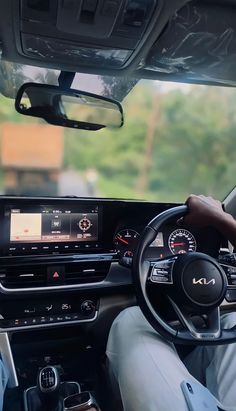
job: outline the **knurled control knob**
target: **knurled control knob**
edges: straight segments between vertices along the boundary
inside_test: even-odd
[[[91,315],[95,310],[96,307],[94,302],[91,300],[86,300],[81,303],[81,313],[87,316]]]

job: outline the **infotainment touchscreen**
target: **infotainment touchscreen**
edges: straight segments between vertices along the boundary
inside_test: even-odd
[[[20,208],[10,207],[4,215],[8,217],[9,223],[9,251],[15,251],[15,249],[25,251],[27,245],[31,245],[31,250],[46,250],[54,246],[55,250],[61,248],[64,243],[64,249],[75,248],[84,248],[86,243],[88,248],[92,247],[92,244],[97,247],[97,243],[99,239],[99,206],[81,204],[75,207],[61,206],[29,206]]]

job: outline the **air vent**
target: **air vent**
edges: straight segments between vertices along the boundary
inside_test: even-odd
[[[94,262],[78,263],[68,264],[66,267],[65,281],[66,285],[79,284],[86,283],[90,283],[102,281],[106,278],[110,268],[110,262],[99,262]]]
[[[46,286],[47,274],[46,267],[42,265],[34,265],[36,266],[12,267],[7,267],[0,270],[0,278],[1,284],[5,287],[10,289],[19,288],[23,288],[42,287]]]
[[[71,285],[76,285],[88,283],[101,282],[106,278],[110,268],[110,261],[87,261],[85,262],[74,262],[61,265],[65,270],[65,276],[63,282],[53,284],[52,282],[48,283],[48,269],[50,269],[50,265],[43,264],[39,265],[21,266],[13,266],[0,269],[0,281],[3,286],[8,289],[36,288],[41,287],[46,287],[54,285],[66,286]]]

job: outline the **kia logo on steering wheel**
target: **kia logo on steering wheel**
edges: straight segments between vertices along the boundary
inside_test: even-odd
[[[197,280],[196,278],[193,278],[192,283],[195,285],[207,285],[211,284],[214,285],[216,284],[216,280],[214,278],[208,281],[207,280],[206,278],[201,278]]]

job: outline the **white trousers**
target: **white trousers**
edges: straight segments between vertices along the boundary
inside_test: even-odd
[[[109,368],[114,387],[122,401],[124,411],[189,411],[180,386],[183,379],[193,383],[197,380],[206,386],[218,401],[218,405],[226,411],[236,411],[236,343],[228,345],[197,347],[185,358],[184,362],[181,361],[173,344],[169,343],[159,336],[149,324],[138,307],[131,307],[121,312],[115,320],[111,328],[107,346],[107,355],[109,362]],[[223,328],[230,328],[236,325],[236,313],[223,314],[221,319]]]

